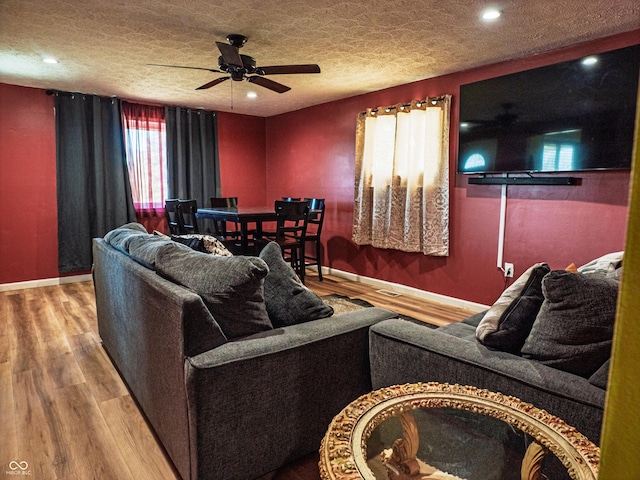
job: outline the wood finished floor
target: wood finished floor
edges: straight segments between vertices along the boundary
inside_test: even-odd
[[[37,480],[97,480],[134,479],[167,480],[179,479],[102,347],[98,334],[92,281],[41,288],[0,292],[0,451],[0,477],[10,470],[10,462],[27,462],[30,476],[18,476]],[[366,300],[373,304],[440,325],[460,320],[470,313],[462,309],[446,307],[405,296],[393,298],[376,293],[374,288],[332,276],[325,276],[323,282],[319,282],[315,273],[307,276],[307,285],[320,295],[335,293]],[[263,480],[319,480],[318,455],[313,454],[266,476]]]

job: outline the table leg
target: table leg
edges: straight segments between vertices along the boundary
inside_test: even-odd
[[[243,255],[247,255],[248,249],[248,222],[246,221],[241,220],[240,222],[241,228],[241,247]]]

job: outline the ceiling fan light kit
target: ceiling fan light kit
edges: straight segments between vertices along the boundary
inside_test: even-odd
[[[203,70],[216,73],[226,73],[230,76],[220,77],[200,86],[196,90],[208,89],[230,79],[237,81],[247,81],[278,93],[283,93],[289,91],[290,87],[263,77],[267,75],[288,74],[301,74],[320,73],[320,67],[315,64],[263,66],[256,66],[256,60],[251,56],[239,54],[239,49],[249,40],[246,36],[238,34],[229,34],[226,40],[230,43],[215,42],[221,54],[218,59],[218,69],[175,65],[149,64],[147,65],[154,66]]]

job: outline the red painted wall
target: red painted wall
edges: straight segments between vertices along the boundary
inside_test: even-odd
[[[638,43],[638,31],[627,34],[531,57],[404,85],[273,117],[267,118],[267,197],[271,199],[284,195],[325,197],[327,201],[326,224],[323,234],[325,247],[325,264],[334,268],[450,296],[487,304],[492,304],[504,288],[503,274],[497,267],[500,201],[501,186],[468,185],[466,176],[455,175],[459,85],[466,83]],[[446,93],[453,94],[451,133],[450,257],[435,257],[355,245],[351,240],[354,176],[355,127],[357,113],[369,107],[384,106]],[[580,265],[600,255],[623,249],[626,225],[629,172],[581,173],[582,185],[545,187],[515,186],[508,189],[504,260],[515,264],[516,277],[536,261],[546,261],[553,268],[563,268],[573,262]]]
[[[3,219],[0,223],[0,284],[21,281],[58,277],[57,256],[57,222],[54,106],[52,97],[47,96],[43,90],[0,84],[0,202]]]
[[[58,277],[56,171],[54,102],[52,97],[46,95],[44,90],[0,84],[0,205],[4,205],[3,220],[0,224],[0,284]],[[220,146],[219,151],[223,195],[238,195],[240,201],[249,205],[263,205],[265,200],[265,118],[221,113],[218,121]],[[150,231],[154,229],[164,230],[164,220],[156,218],[140,219]]]
[[[265,118],[221,112],[218,115],[218,130],[221,188],[221,196],[237,196],[239,202],[245,205],[261,206],[265,204],[266,167],[264,154],[265,150]],[[142,217],[138,216],[138,221],[145,226],[149,232],[156,230],[167,233],[168,229],[164,217],[148,216]]]
[[[265,205],[266,171],[265,155],[266,141],[266,118],[233,114],[221,112],[218,117],[219,153],[222,196],[237,196],[240,204],[252,206],[261,206]]]
[[[357,113],[370,106],[389,105],[431,95],[453,93],[451,164],[453,170],[457,144],[457,99],[459,84],[637,43],[637,32],[529,58],[409,84],[269,118],[221,113],[218,121],[223,195],[237,195],[242,203],[253,205],[268,203],[281,196],[318,196],[328,199],[324,239],[327,265],[339,269],[473,301],[492,303],[503,289],[503,277],[496,267],[500,187],[467,185],[466,177],[452,175],[451,208],[451,255],[441,258],[356,246],[351,241],[355,122]],[[57,277],[57,231],[55,177],[55,131],[52,100],[43,90],[0,84],[0,204],[5,206],[19,198],[27,216],[16,209],[6,208],[6,222],[0,222],[0,284],[46,278]],[[581,174],[583,185],[576,187],[509,187],[505,252],[505,260],[515,263],[516,276],[536,260],[548,261],[553,268],[562,268],[572,261],[579,265],[599,255],[623,248],[627,210],[628,172]]]

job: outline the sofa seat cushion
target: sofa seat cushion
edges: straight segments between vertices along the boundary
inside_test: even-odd
[[[543,278],[542,288],[545,299],[521,352],[523,356],[540,362],[549,366],[588,378],[600,368],[610,355],[616,311],[618,288],[618,282],[601,274],[578,274],[560,270],[554,270]]]
[[[489,310],[486,310],[479,312],[468,317],[462,320],[461,323],[466,324],[472,326],[477,329],[477,327],[484,317],[488,311]]]
[[[544,299],[542,292],[542,278],[551,271],[546,263],[537,263],[525,271],[500,297],[486,313],[478,325],[476,332],[477,339],[486,346],[511,353],[519,353],[531,329],[537,314],[540,309]]]
[[[302,284],[292,267],[283,259],[281,249],[278,243],[270,242],[260,252],[259,257],[265,261],[269,268],[269,272],[266,276],[264,286],[266,309],[273,325],[276,328],[329,317],[334,313],[333,308],[325,303],[319,296]]]
[[[594,374],[589,377],[589,383],[600,388],[605,389],[607,388],[609,372],[610,368],[610,359],[608,359]]]
[[[393,357],[376,357],[374,362],[381,369],[402,372],[398,381],[404,382],[433,381],[448,383],[461,383],[502,391],[498,388],[483,384],[485,373],[490,372],[501,375],[516,387],[526,385],[546,392],[562,392],[563,396],[577,399],[581,402],[603,408],[605,392],[591,385],[587,379],[543,365],[536,361],[504,352],[490,349],[475,340],[472,327],[461,323],[453,324],[435,329],[427,328],[402,319],[390,319],[373,325],[370,330],[370,345],[376,344],[371,353],[378,353],[394,351]],[[442,363],[440,370],[442,376],[436,377],[432,375],[428,359],[437,356]],[[402,376],[403,369],[407,373],[416,371],[416,376]],[[408,354],[412,351],[421,352],[414,358]],[[509,394],[517,396],[520,392],[512,389]],[[416,361],[422,355],[426,355],[422,362]],[[377,347],[385,345],[379,352]],[[406,358],[411,358],[412,362],[407,362]]]
[[[195,251],[173,242],[159,248],[156,257],[156,268],[158,274],[195,292],[199,295],[228,339],[243,337],[273,328],[267,313],[264,300],[264,279],[268,271],[266,263],[261,258],[244,256],[217,256]]]
[[[372,384],[374,389],[389,385],[433,381],[452,384],[471,385],[507,395],[512,395],[558,416],[597,443],[599,438],[606,391],[590,383],[588,379],[544,365],[539,362],[505,352],[490,349],[473,338],[473,326],[458,324],[455,330],[448,328],[431,329],[402,320],[390,319],[372,326],[370,330],[370,349]]]
[[[438,328],[438,330],[445,333],[467,341],[475,343],[476,339],[475,338],[476,332],[472,325],[462,322],[452,323]]]

